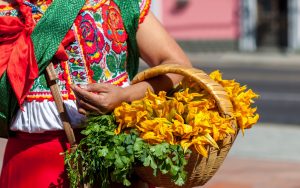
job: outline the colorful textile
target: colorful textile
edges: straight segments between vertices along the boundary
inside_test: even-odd
[[[72,31],[76,37],[72,43],[66,47],[66,52],[69,57],[67,61],[59,62],[55,65],[56,70],[59,76],[59,84],[65,100],[73,100],[76,98],[70,89],[70,83],[83,84],[101,82],[106,82],[115,84],[121,86],[129,82],[129,76],[126,69],[127,64],[128,46],[127,40],[128,36],[125,30],[119,8],[113,0],[88,0],[78,16],[72,28]],[[50,90],[47,86],[45,77],[43,75],[36,79],[26,99],[28,101],[37,100],[41,101],[46,100],[53,100]],[[142,15],[139,20],[141,24],[149,9],[150,0],[140,0],[140,11]],[[39,9],[46,11],[51,2],[52,1],[45,1],[37,5]],[[32,17],[38,22],[42,15],[38,12],[35,12]],[[6,7],[6,14],[9,14]],[[1,6],[0,8],[0,16],[1,14]]]
[[[1,51],[3,52],[0,61],[0,77],[1,96],[2,100],[0,102],[0,126],[1,136],[6,135],[5,131],[7,126],[10,122],[13,115],[17,109],[15,103],[17,100],[22,109],[22,104],[39,71],[40,75],[44,70],[57,51],[59,46],[72,24],[78,12],[82,7],[85,1],[86,0],[76,0],[76,2],[70,1],[66,2],[62,0],[58,0],[54,2],[41,20],[34,28],[35,23],[32,17],[32,8],[24,4],[22,0],[16,0],[17,5],[22,19],[18,19],[15,17],[8,17],[4,16],[0,17],[0,23],[1,27],[0,36]],[[54,25],[58,26],[55,33],[51,30]],[[62,56],[63,52],[58,55]],[[70,11],[66,14],[66,10]],[[24,24],[20,21],[24,20]],[[39,45],[43,42],[42,46]]]
[[[68,57],[67,61],[54,61],[56,70],[59,76],[58,83],[62,92],[64,100],[75,100],[75,97],[70,88],[71,83],[82,84],[102,82],[109,83],[124,87],[130,83],[129,76],[126,69],[128,61],[128,44],[126,40],[128,36],[124,28],[122,17],[120,17],[120,11],[117,5],[111,0],[87,0],[70,31],[76,36],[69,44],[64,45],[67,50],[60,50],[62,46],[59,47],[59,53],[55,55],[60,59],[65,59],[60,56]],[[51,93],[47,86],[45,77],[41,74],[34,82],[25,100],[29,102],[34,100],[37,101],[53,101]],[[33,10],[32,18],[37,22],[42,18],[42,12],[46,11],[53,0],[43,0],[36,3],[37,8]],[[14,6],[6,6],[0,5],[0,16],[19,17],[21,16]],[[139,0],[140,9],[141,15],[139,21],[141,24],[149,9],[150,0]],[[1,98],[13,97],[14,95],[9,87],[5,88],[0,85],[1,91],[9,91],[5,93],[0,93]],[[5,118],[11,119],[15,112],[3,107],[1,104],[0,109],[1,113],[8,114]],[[32,116],[31,110],[21,112],[27,117],[27,124],[31,124]],[[16,106],[13,100],[6,100],[12,106]],[[7,122],[2,122],[3,118],[0,116],[0,125],[7,124]],[[6,126],[0,126],[0,133],[4,132],[1,130]],[[1,78],[6,81],[6,74]]]
[[[84,4],[85,0],[68,1],[68,4],[62,0],[58,0],[51,4],[49,8],[36,26],[32,18],[32,12],[37,12],[29,5],[24,3],[23,0],[16,0],[20,12],[24,20],[24,24],[19,18],[7,16],[0,17],[0,44],[1,42],[0,50],[3,52],[0,59],[0,78],[6,70],[12,89],[13,89],[20,107],[21,106],[26,96],[34,81],[38,76],[38,72],[42,73],[54,55],[77,15],[77,14]],[[63,57],[64,53],[61,53],[62,48],[60,48],[58,57]],[[3,78],[0,82],[4,83]]]
[[[129,82],[129,78],[126,67],[128,53],[127,34],[125,30],[119,8],[113,0],[86,0],[86,3],[80,12],[71,28],[74,38],[64,44],[66,54],[62,51],[55,56],[62,60],[67,55],[67,59],[63,61],[55,60],[55,69],[59,77],[58,83],[61,89],[65,103],[73,102],[75,107],[75,98],[70,88],[70,83],[81,84],[104,82],[122,86],[127,86]],[[3,164],[3,168],[0,180],[0,187],[18,187],[22,188],[33,187],[68,187],[67,177],[64,169],[63,156],[59,154],[68,148],[64,131],[56,131],[50,126],[40,131],[39,126],[35,121],[39,116],[39,110],[45,110],[44,105],[54,110],[54,104],[52,96],[46,82],[45,78],[42,74],[35,81],[27,96],[24,104],[27,107],[25,111],[18,111],[17,119],[11,126],[12,128],[18,120],[24,120],[26,123],[20,123],[20,127],[12,130],[25,131],[24,126],[28,129],[27,124],[31,125],[35,132],[44,132],[45,129],[51,130],[51,132],[41,133],[30,133],[30,134],[18,132],[16,137],[10,137],[8,141]],[[20,17],[20,13],[11,6],[0,6],[0,16]],[[45,126],[61,122],[54,111],[53,114],[43,113],[48,115],[42,118],[46,121]],[[142,16],[139,22],[141,23],[149,8],[150,0],[140,0],[140,11]],[[49,0],[37,2],[37,7],[44,12],[53,1]],[[33,11],[32,17],[37,23],[42,17],[42,13],[38,11]],[[74,119],[75,115],[70,115]],[[54,119],[51,118],[54,113]],[[32,111],[33,107],[36,111]]]

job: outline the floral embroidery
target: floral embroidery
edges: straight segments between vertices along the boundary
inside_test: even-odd
[[[83,47],[84,51],[83,51],[89,67],[90,64],[96,63],[99,63],[103,56],[102,50],[103,50],[105,44],[103,35],[97,27],[95,22],[91,14],[87,12],[83,12],[77,19],[75,24],[79,25],[78,26],[78,31],[81,37],[80,38],[80,43]]]
[[[68,47],[67,46],[66,51],[67,53],[69,58],[68,63],[69,69],[68,69],[71,74],[70,73],[70,77],[73,83],[78,84],[83,84],[90,83],[90,81],[87,75],[88,75],[88,71],[86,65],[85,59],[83,57],[81,49],[78,47],[79,45],[77,41],[76,41]],[[72,73],[77,71],[80,76],[78,77],[76,73]]]
[[[102,43],[101,47],[96,50],[97,52],[101,53],[101,57],[97,61],[93,61],[87,54],[84,54],[84,58],[86,62],[87,69],[89,80],[92,82],[107,82],[115,78],[119,75],[126,72],[125,68],[127,52],[127,37],[119,10],[116,4],[112,1],[106,1],[101,7],[101,9],[99,9],[95,12],[89,11],[83,11],[75,21],[75,31],[80,38],[78,38],[80,49],[85,53],[91,51],[92,47],[96,48],[96,46],[88,45],[92,39],[103,38],[104,40]],[[90,23],[88,28],[86,22]],[[97,41],[92,43],[96,45]],[[86,23],[84,28],[83,23]],[[91,20],[91,14],[93,17]],[[98,37],[92,37],[96,35]]]
[[[117,77],[113,79],[108,81],[107,83],[109,83],[119,86],[121,86],[128,81],[128,75],[125,71],[123,74],[121,74]]]
[[[73,74],[72,75],[82,80],[85,79],[85,76],[83,72],[75,71],[71,73]]]
[[[119,9],[113,0],[87,0],[85,5],[80,12],[71,30],[75,33],[76,40],[65,48],[69,58],[68,61],[57,63],[55,65],[55,69],[59,77],[58,84],[61,90],[62,94],[64,100],[75,100],[75,96],[70,87],[72,83],[77,84],[98,83],[103,82],[121,86],[129,84],[129,79],[126,71],[127,47],[127,36]],[[41,101],[45,100],[54,101],[43,75],[36,79],[26,100],[30,101],[34,100]],[[18,16],[18,11],[11,6],[0,6],[0,16]],[[141,13],[140,24],[149,10],[150,0],[139,0]],[[53,0],[39,1],[36,6],[45,12]],[[33,18],[38,22],[43,14],[37,12],[33,14]]]
[[[103,29],[106,37],[111,41],[112,41],[112,50],[118,54],[127,49],[126,41],[127,39],[127,35],[125,31],[120,12],[117,10],[117,6],[111,1],[111,4],[107,5],[103,5],[102,11],[103,23]]]

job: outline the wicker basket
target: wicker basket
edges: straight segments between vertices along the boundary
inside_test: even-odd
[[[217,103],[219,111],[222,116],[231,116],[233,111],[232,104],[228,96],[223,87],[210,78],[206,73],[198,69],[193,68],[189,68],[178,65],[172,64],[165,64],[167,65],[162,65],[151,68],[139,73],[133,80],[132,83],[137,83],[150,78],[160,75],[168,73],[172,73],[179,74],[183,76],[185,81],[192,81],[197,83],[201,88],[206,90],[213,96]],[[238,133],[238,129],[234,120],[233,119],[232,124],[237,133],[233,135],[228,135],[223,141],[218,143],[219,149],[208,146],[208,157],[206,158],[199,154],[195,151],[193,151],[188,160],[188,163],[185,169],[188,173],[188,177],[185,185],[180,187],[192,187],[204,185],[216,172],[221,165],[228,153]],[[137,175],[143,180],[158,187],[178,187],[171,180],[169,176],[159,173],[155,177],[151,168],[147,167],[139,167],[135,169]]]

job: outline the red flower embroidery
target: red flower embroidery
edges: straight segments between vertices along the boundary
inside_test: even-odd
[[[78,59],[73,58],[69,59],[69,61],[70,62],[76,65],[83,66],[84,66],[84,65],[81,59]]]
[[[96,25],[95,21],[92,16],[88,13],[85,12],[81,15],[80,15],[76,21],[78,23],[79,27],[79,32],[81,36],[81,43],[83,46],[85,57],[87,61],[88,65],[95,63],[99,63],[103,57],[102,50],[104,47],[105,42],[104,41],[104,37],[99,30]],[[74,53],[79,53],[77,47],[75,49],[75,47],[71,50],[74,50]]]
[[[79,79],[83,80],[84,78],[85,80],[84,73],[85,72],[81,72],[76,71],[72,72],[72,75]]]
[[[112,40],[112,50],[118,54],[119,54],[123,51],[126,51],[127,49],[126,43],[125,43],[127,39],[127,34],[125,31],[122,19],[119,10],[118,10],[116,5],[111,1],[110,5],[104,5],[102,11],[103,23],[103,27],[105,35],[111,42]]]

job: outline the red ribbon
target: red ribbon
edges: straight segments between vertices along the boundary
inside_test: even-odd
[[[38,76],[38,66],[35,57],[34,53],[34,49],[32,41],[30,37],[34,27],[34,23],[32,19],[31,8],[23,5],[24,4],[20,3],[20,11],[25,19],[25,24],[21,22],[19,18],[15,17],[7,16],[0,16],[0,21],[0,78],[6,70],[7,72],[7,76],[20,106],[22,105],[35,80]],[[55,57],[60,60],[67,60],[68,57],[63,47],[75,40],[73,32],[69,31],[63,41],[56,53]]]
[[[34,81],[34,79],[38,77],[38,68],[34,54],[34,50],[32,41],[30,37],[33,27],[30,25],[26,25],[21,22],[18,18],[5,16],[0,18],[0,52],[1,50],[0,59],[0,75],[1,77],[6,69],[7,75],[12,88],[13,89],[17,99],[20,106],[23,102]]]

